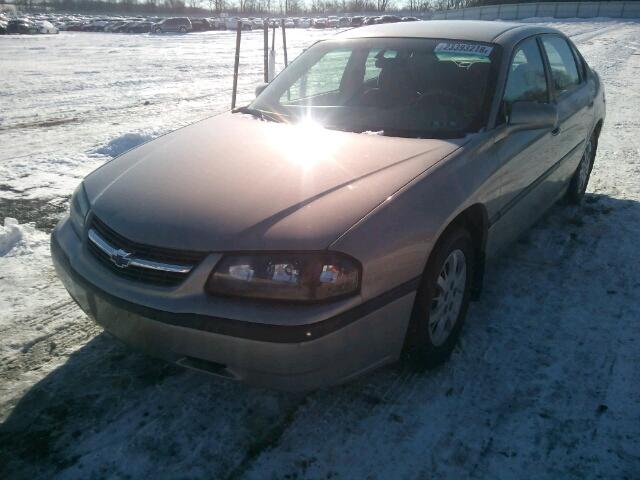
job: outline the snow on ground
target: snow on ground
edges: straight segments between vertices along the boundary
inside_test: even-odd
[[[0,229],[0,422],[0,478],[178,477],[183,478],[640,478],[640,250],[640,142],[638,138],[640,99],[640,23],[632,21],[557,21],[532,19],[553,25],[571,35],[591,65],[599,71],[607,88],[608,113],[586,202],[580,208],[559,205],[502,259],[490,266],[483,298],[472,305],[461,343],[448,364],[432,372],[417,373],[390,366],[348,385],[305,395],[282,394],[222,381],[150,359],[115,342],[76,308],[56,278],[50,263],[46,234],[66,208],[68,196],[83,176],[109,158],[162,133],[228,108],[234,35],[226,32],[161,36],[76,33],[36,37],[0,37],[0,222],[7,217]],[[253,86],[261,81],[261,34],[244,35],[240,104],[252,98]],[[290,58],[327,31],[289,31]]]

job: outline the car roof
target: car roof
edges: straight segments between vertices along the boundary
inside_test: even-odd
[[[527,24],[496,21],[455,20],[428,20],[424,21],[380,24],[351,29],[336,35],[336,39],[385,37],[406,38],[432,38],[456,40],[465,40],[501,44],[507,46],[529,36],[541,33],[561,33],[555,29],[531,24]]]

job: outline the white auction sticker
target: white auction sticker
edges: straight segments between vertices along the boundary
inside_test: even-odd
[[[437,45],[434,50],[435,53],[464,53],[473,55],[488,56],[492,53],[493,47],[488,46],[475,43],[444,42],[443,42]]]

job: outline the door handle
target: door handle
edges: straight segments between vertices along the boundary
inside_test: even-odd
[[[560,132],[560,127],[558,127],[554,128],[551,132],[551,134],[555,136],[559,134]]]

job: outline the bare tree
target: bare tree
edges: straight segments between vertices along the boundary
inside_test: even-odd
[[[383,12],[387,10],[390,6],[390,4],[391,0],[377,0],[377,9],[379,12]]]

